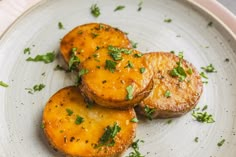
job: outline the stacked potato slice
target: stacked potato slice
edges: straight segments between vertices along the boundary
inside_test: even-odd
[[[143,114],[149,118],[165,118],[178,116],[189,111],[195,106],[199,99],[202,92],[202,83],[199,74],[193,66],[182,58],[170,53],[155,52],[144,54],[136,50],[131,49],[131,44],[126,35],[121,31],[108,25],[99,23],[90,23],[75,28],[64,37],[61,42],[61,53],[71,70],[78,71],[79,79],[78,86],[64,88],[51,97],[44,110],[43,117],[44,131],[52,146],[65,154],[73,157],[88,156],[98,157],[113,156],[118,156],[122,154],[132,142],[135,135],[136,123],[132,122],[132,119],[137,118],[133,107],[137,106],[137,112]]]

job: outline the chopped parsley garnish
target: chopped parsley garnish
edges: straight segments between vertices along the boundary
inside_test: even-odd
[[[122,10],[126,7],[124,5],[120,5],[118,6],[113,10],[116,11]]]
[[[138,43],[134,42],[131,40],[132,48],[137,48]]]
[[[81,69],[78,74],[75,84],[78,85],[81,83],[81,76],[82,76],[88,73],[90,71],[87,69]]]
[[[175,51],[171,50],[173,51],[170,51],[170,53],[175,54]]]
[[[168,18],[169,19],[164,19],[164,22],[169,23],[173,22],[172,21],[172,19]]]
[[[145,116],[150,120],[152,120],[152,116],[155,111],[155,109],[151,108],[150,108],[147,106],[146,105],[144,109],[145,113]]]
[[[70,116],[74,113],[73,112],[72,110],[67,108],[66,111],[68,116]]]
[[[121,129],[119,125],[115,122],[113,126],[108,126],[104,129],[105,131],[101,138],[99,139],[98,144],[95,145],[95,148],[98,148],[104,146],[108,146],[110,147],[115,145],[115,139],[114,141],[115,136],[119,133]]]
[[[96,5],[98,4],[93,4],[90,9],[91,13],[94,17],[98,17],[100,14],[100,8]]]
[[[138,7],[137,11],[141,11],[142,10],[143,0],[141,0],[138,5]]]
[[[136,118],[132,118],[130,121],[130,122],[137,123],[138,123],[139,120],[135,117]]]
[[[225,139],[223,139],[217,143],[217,146],[220,147],[225,143]]]
[[[131,148],[132,147],[134,151],[129,153],[129,156],[126,157],[146,157],[143,155],[141,155],[140,151],[139,153],[139,148],[138,143],[141,142],[145,142],[142,140],[137,140],[131,144]]]
[[[45,128],[45,127],[44,123],[43,123],[39,126],[43,129]]]
[[[58,65],[55,65],[57,66],[53,69],[56,71],[58,70],[62,71],[66,71],[62,66]]]
[[[117,63],[111,60],[106,60],[105,65],[105,69],[107,69],[111,72],[112,72],[113,74],[116,69],[116,67]]]
[[[108,48],[109,51],[112,52],[118,52],[116,53],[120,52],[118,53],[131,54],[132,53],[132,49],[129,49],[116,47],[109,45]]]
[[[26,88],[27,91],[28,89],[28,93],[33,94],[34,92],[41,91],[44,87],[45,89],[45,85],[43,84],[37,84],[39,85],[34,85],[33,88]]]
[[[200,75],[202,78],[208,79],[208,78],[204,72],[201,72]]]
[[[26,61],[28,61],[41,62],[39,61],[46,63],[46,64],[49,63],[53,62],[55,58],[55,52],[48,52],[44,55],[38,55],[34,58],[29,57],[29,58],[26,59]]]
[[[195,137],[194,140],[197,144],[197,141],[198,143],[199,137]]]
[[[187,72],[190,76],[193,72],[192,68],[189,68],[187,71]]]
[[[112,52],[109,52],[110,56],[114,59],[112,60],[119,61],[117,60],[122,60],[122,56],[121,52],[114,51],[110,51]]]
[[[62,23],[63,22],[58,22],[58,28],[61,29],[65,29]]]
[[[130,61],[128,61],[128,64],[124,67],[127,68],[134,68],[134,66],[132,62]]]
[[[140,72],[141,74],[145,72],[146,69],[143,67],[141,69],[140,67]]]
[[[180,61],[178,62],[177,63],[177,67],[176,67],[172,70],[170,71],[170,75],[173,77],[178,77],[180,81],[186,80],[185,79],[187,76],[183,67],[182,66],[181,61]]]
[[[24,54],[28,54],[28,56],[31,52],[31,49],[29,47],[24,49]]]
[[[213,123],[216,121],[214,120],[212,115],[207,113],[208,112],[198,112],[194,111],[193,110],[192,115],[198,122],[205,123]]]
[[[134,57],[139,58],[143,56],[144,55],[140,53],[136,53],[135,55],[134,53]]]
[[[84,123],[84,118],[81,117],[77,115],[76,117],[75,124],[78,125],[82,123],[83,121]]]
[[[211,21],[206,25],[209,27],[211,27],[213,24],[213,22]]]
[[[126,87],[127,95],[126,99],[129,100],[133,99],[133,95],[134,89],[132,85],[130,85]]]
[[[208,73],[217,72],[212,64],[209,65],[205,67],[201,67],[201,69],[206,70],[204,71]]]
[[[208,107],[208,105],[205,105],[202,109],[202,111],[205,111]]]
[[[10,86],[2,81],[0,81],[0,86],[5,87],[7,87]]]
[[[95,37],[99,36],[99,34],[93,33],[91,33],[92,37],[93,38],[97,38]]]
[[[168,89],[165,93],[165,97],[169,98],[170,96],[171,98],[171,93]]]
[[[167,125],[168,124],[172,123],[172,119],[170,119],[167,121]]]
[[[72,54],[69,61],[69,70],[71,71],[75,70],[80,62],[80,59],[75,55],[77,50],[77,48],[72,48]]]

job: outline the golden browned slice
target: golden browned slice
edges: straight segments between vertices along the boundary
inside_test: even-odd
[[[119,46],[129,48],[131,48],[131,44],[125,33],[124,33],[118,29],[105,24],[99,23],[88,23],[90,24],[86,24],[79,26],[75,28],[67,34],[65,35],[61,42],[60,49],[62,55],[67,63],[69,63],[70,58],[74,55],[78,57],[80,61],[81,62],[82,62],[86,59],[98,49],[103,47],[107,47],[108,45]]]
[[[136,117],[135,113],[133,109],[123,110],[118,110],[105,108],[98,105],[93,104],[93,105],[85,103],[83,98],[78,88],[76,87],[68,87],[63,89],[62,89],[52,96],[46,105],[44,110],[43,117],[43,121],[44,131],[51,145],[56,149],[71,157],[110,157],[116,156],[120,154],[131,144],[135,134],[136,127],[136,123],[129,122],[132,118]]]
[[[132,107],[139,102],[148,95],[152,86],[152,78],[153,74],[148,62],[146,61],[146,57],[139,52],[135,50],[116,47],[112,46],[107,46],[109,47],[100,49],[93,55],[81,64],[79,68],[80,72],[86,71],[86,74],[81,76],[81,89],[85,96],[94,101],[98,104],[106,107],[113,108],[125,108]]]
[[[162,118],[166,118],[179,116],[189,111],[194,108],[198,101],[202,93],[203,87],[202,83],[201,78],[195,67],[191,64],[175,55],[170,53],[165,53],[159,52],[161,53],[150,53],[145,55],[148,60],[154,71],[154,75],[153,79],[154,83],[154,87],[152,91],[147,98],[144,99],[140,104],[137,111],[141,111],[144,114],[149,118],[156,118],[154,117]]]

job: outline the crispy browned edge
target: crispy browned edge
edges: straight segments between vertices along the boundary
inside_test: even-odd
[[[102,155],[96,156],[87,156],[90,157],[121,157],[130,146],[132,144],[134,137],[135,139],[136,133],[137,123],[132,131],[131,136],[129,139],[129,140],[125,146],[124,144],[124,150],[116,153],[117,154],[112,155],[108,155],[106,156]],[[51,140],[49,136],[45,130],[44,128],[43,131],[43,132],[46,137],[48,141],[48,144],[57,152],[61,153],[61,154],[66,156],[67,157],[83,157],[81,156],[72,156],[57,148],[56,147],[52,140]],[[46,106],[53,97],[57,94],[63,90],[70,88],[76,88],[79,92],[80,90],[80,89],[74,86],[69,86],[65,87],[59,90],[51,96],[49,100],[47,102],[45,106],[46,108]],[[132,112],[134,116],[132,117],[136,117],[136,113],[134,109],[132,110],[132,108],[130,108],[128,109],[133,111],[129,111]],[[42,124],[44,124],[44,116],[42,116]],[[44,115],[44,111],[43,109],[43,113]]]
[[[179,111],[174,111],[170,109],[168,110],[164,110],[160,111],[156,110],[155,111],[152,115],[152,118],[172,118],[181,116],[192,110],[198,103],[203,92],[203,84],[201,80],[200,78],[198,84],[201,89],[201,90],[194,104],[189,105],[189,108],[184,108],[177,110]],[[135,108],[136,112],[142,115],[145,115],[144,106],[148,106],[149,105],[144,104],[143,105],[141,101],[140,104]],[[190,66],[193,70],[195,74],[201,78],[201,77],[195,66],[191,63],[184,59],[183,60],[182,64]],[[160,53],[170,55],[174,55],[174,54],[167,52],[149,52],[144,54],[147,55],[154,53]]]

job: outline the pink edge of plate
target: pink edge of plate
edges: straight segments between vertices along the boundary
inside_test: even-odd
[[[187,0],[191,3],[197,6],[202,9],[208,13],[220,22],[233,36],[236,40],[236,16],[217,1],[215,0]]]

